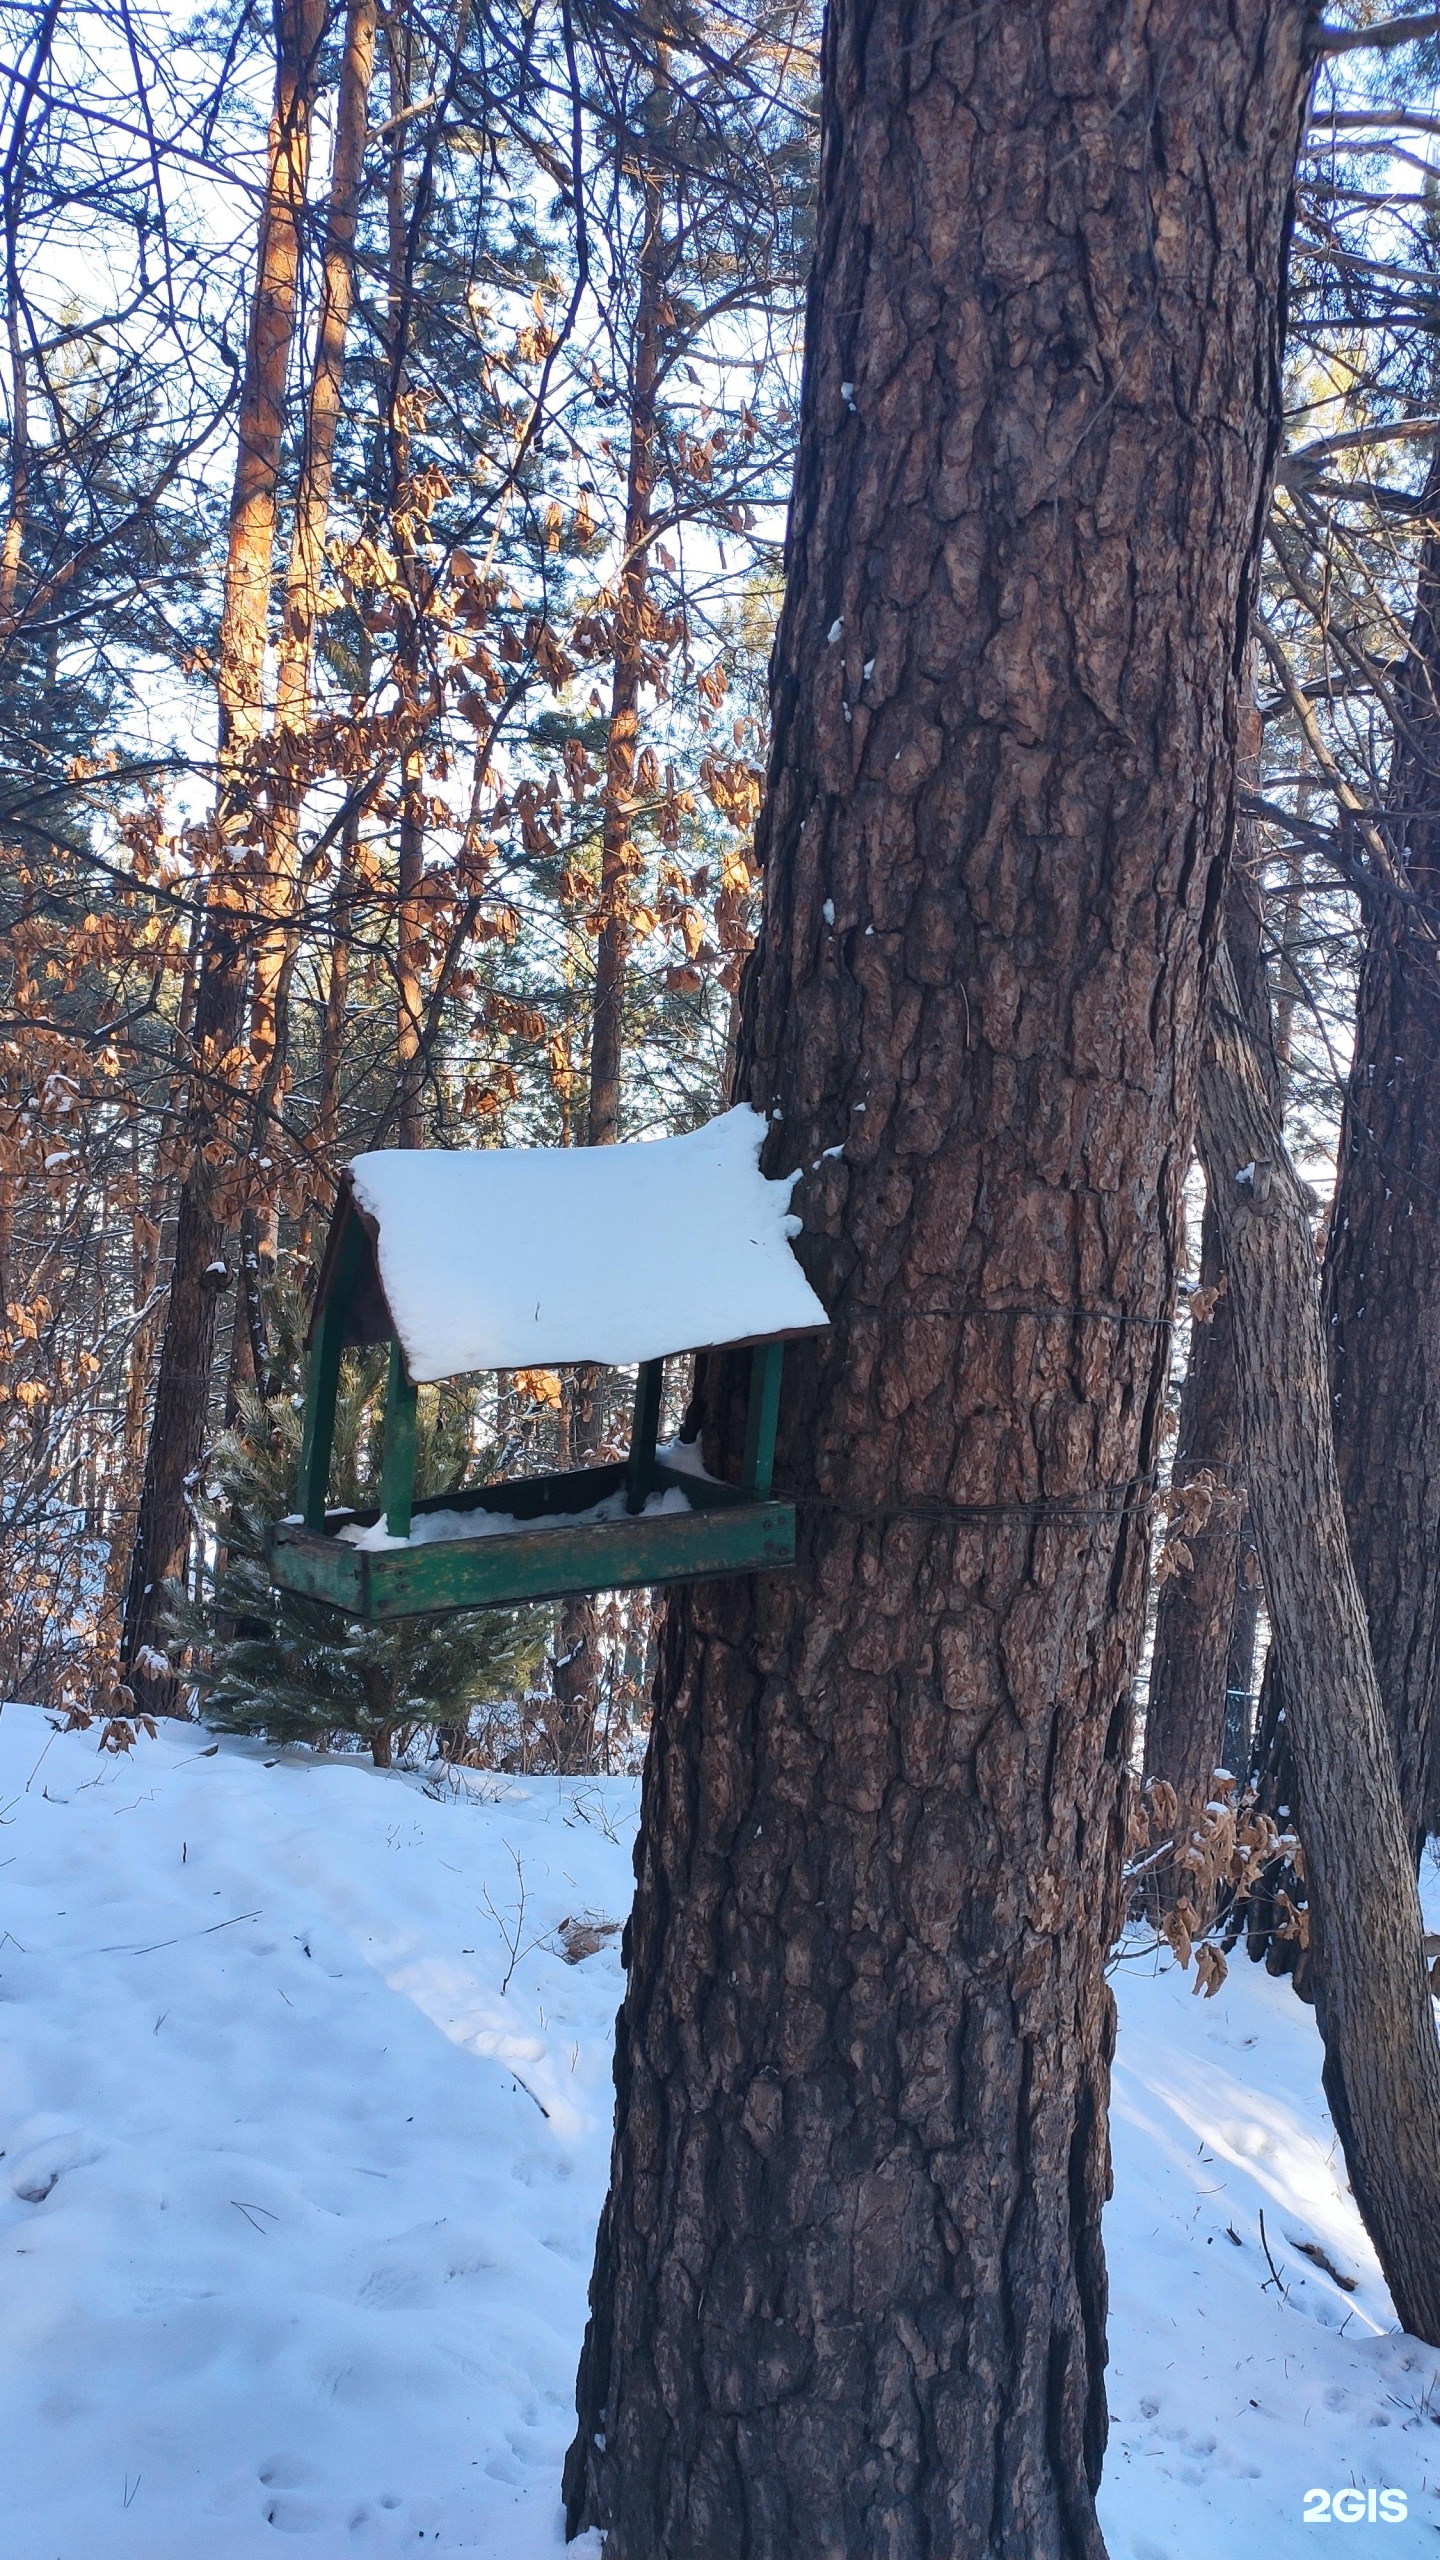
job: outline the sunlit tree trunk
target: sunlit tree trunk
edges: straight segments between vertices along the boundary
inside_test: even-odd
[[[16,81],[11,142],[0,175],[0,221],[3,225],[7,354],[9,373],[9,498],[0,545],[0,647],[14,628],[24,541],[30,502],[31,444],[29,417],[29,382],[22,315],[23,288],[20,246],[20,219],[27,174],[27,133],[50,57],[60,13],[60,0],[47,0],[38,21],[28,63]]]
[[[323,0],[282,0],[276,14],[276,81],[239,418],[219,647],[219,780],[210,883],[198,970],[189,1097],[183,1132],[184,1167],[167,1309],[126,1600],[123,1654],[138,1700],[153,1711],[170,1711],[174,1684],[161,1669],[166,1583],[182,1579],[191,1534],[186,1490],[202,1456],[214,1358],[218,1291],[228,1278],[225,1167],[236,1141],[236,1111],[246,1064],[241,1046],[250,976],[253,892],[243,850],[252,839],[253,805],[247,762],[261,731],[267,626],[289,358],[295,325],[300,242]]]
[[[620,1093],[626,960],[630,942],[630,885],[637,863],[631,843],[640,730],[639,713],[647,625],[652,503],[656,465],[656,389],[661,349],[661,310],[668,253],[663,222],[664,193],[659,170],[646,163],[638,173],[643,209],[631,371],[628,462],[623,558],[616,591],[611,688],[602,807],[601,929],[597,946],[591,1038],[587,1144],[614,1144],[620,1131]],[[662,49],[662,64],[652,92],[652,108],[666,96]]]
[[[0,640],[11,631],[15,619],[24,534],[29,500],[30,447],[27,368],[21,339],[16,283],[12,275],[7,292],[6,321],[10,378],[10,482],[8,510],[0,543]]]
[[[421,662],[420,592],[424,581],[410,523],[409,337],[412,308],[412,229],[422,218],[420,207],[406,205],[404,138],[412,102],[414,15],[402,8],[385,21],[392,133],[387,178],[387,252],[388,378],[386,419],[392,536],[408,601],[395,672],[400,705],[410,727],[400,751],[395,980],[396,994],[396,1139],[403,1148],[423,1145],[426,1057],[423,970],[424,947],[425,757],[421,742],[424,672]]]
[[[334,1179],[339,1147],[341,1078],[349,997],[350,946],[354,920],[359,821],[357,814],[348,821],[341,835],[337,872],[330,903],[328,974],[320,1043],[317,1104],[314,1135],[318,1178],[323,1185]]]
[[[294,941],[293,921],[300,881],[299,831],[315,640],[319,617],[336,439],[341,415],[347,334],[354,295],[354,250],[363,172],[376,23],[376,0],[352,0],[347,13],[339,89],[319,307],[277,657],[275,715],[278,772],[273,838],[265,895],[266,914],[278,922],[257,944],[250,1045],[257,1093],[256,1144],[259,1149],[283,1078],[285,1044],[281,1015]],[[274,1263],[277,1215],[271,1206],[261,1219],[261,1262]]]
[[[1281,275],[1292,164],[1307,82],[1306,13],[1286,0],[1169,0],[1123,18],[1097,0],[926,18],[901,0],[833,0],[825,36],[822,176],[785,608],[775,651],[763,930],[745,992],[739,1094],[767,1118],[766,1170],[800,1169],[801,1257],[831,1315],[828,1337],[787,1357],[778,1481],[800,1508],[796,1570],[672,1598],[663,1640],[616,2057],[617,2124],[566,2483],[570,2527],[605,2525],[607,2560],[1096,2560],[1104,2406],[1106,2115],[1113,2014],[1103,1966],[1119,1908],[1131,1706],[1203,991],[1232,829],[1240,662],[1280,413]],[[734,1472],[738,1361],[707,1366],[706,1463]]]
[[[630,942],[631,883],[639,861],[632,840],[649,583],[652,499],[656,465],[656,390],[662,342],[661,316],[668,252],[664,229],[664,191],[658,168],[646,161],[637,172],[643,211],[629,393],[629,434],[623,552],[614,608],[611,692],[602,798],[600,916],[592,1009],[585,1143],[595,1147],[619,1140],[626,966]],[[567,1604],[559,1614],[547,1728],[560,1766],[581,1766],[592,1751],[600,1664],[598,1618],[592,1601],[582,1597]],[[596,1371],[584,1367],[575,1374],[569,1417],[572,1464],[589,1464],[599,1448],[603,1423]],[[662,115],[668,94],[665,49],[661,46],[646,124]]]

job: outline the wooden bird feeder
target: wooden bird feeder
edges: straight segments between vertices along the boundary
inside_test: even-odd
[[[275,1585],[333,1605],[360,1623],[785,1567],[795,1556],[795,1509],[770,1495],[785,1339],[816,1333],[827,1319],[791,1250],[790,1181],[769,1181],[758,1171],[764,1121],[743,1107],[682,1138],[601,1149],[386,1151],[358,1157],[345,1173],[325,1252],[310,1333],[298,1514],[272,1531],[271,1570]],[[580,1471],[492,1483],[414,1499],[417,1387],[463,1374],[574,1363],[637,1368],[629,1458]],[[697,1349],[752,1346],[745,1457],[738,1486],[708,1478],[688,1447],[657,1448],[665,1357]],[[348,1347],[387,1344],[390,1349],[379,1508],[350,1512],[326,1508],[340,1359]]]

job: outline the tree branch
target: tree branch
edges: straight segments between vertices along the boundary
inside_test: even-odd
[[[1347,28],[1321,23],[1315,31],[1314,42],[1316,52],[1328,57],[1360,49],[1388,50],[1409,42],[1420,41],[1440,33],[1440,10],[1400,17],[1363,28]]]

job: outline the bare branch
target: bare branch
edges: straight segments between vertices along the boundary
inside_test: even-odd
[[[1386,442],[1417,439],[1440,430],[1440,416],[1427,414],[1414,418],[1387,422],[1349,431],[1294,449],[1284,458],[1280,475],[1282,479],[1307,465],[1316,464],[1341,452],[1361,449]]]
[[[1312,118],[1308,131],[1322,140],[1333,132],[1398,131],[1431,134],[1440,133],[1440,117],[1393,108],[1378,108],[1369,110],[1337,110],[1322,113]]]
[[[1388,50],[1406,43],[1424,40],[1440,33],[1440,10],[1400,17],[1362,28],[1346,28],[1322,23],[1315,31],[1314,44],[1317,52],[1327,57],[1357,50]]]

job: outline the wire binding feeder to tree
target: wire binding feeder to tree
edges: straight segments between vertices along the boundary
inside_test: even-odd
[[[771,1181],[758,1170],[765,1122],[741,1107],[681,1138],[599,1149],[388,1150],[360,1156],[345,1171],[322,1263],[310,1336],[298,1514],[274,1529],[270,1563],[275,1585],[333,1605],[363,1622],[782,1568],[795,1558],[795,1508],[771,1495],[784,1341],[821,1331],[827,1319],[792,1250],[791,1178]],[[414,1498],[417,1389],[464,1373],[576,1363],[637,1368],[630,1455],[614,1463]],[[711,1478],[687,1443],[658,1447],[665,1359],[694,1350],[752,1348],[745,1454],[738,1486]],[[390,1344],[380,1509],[336,1512],[326,1507],[336,1398],[344,1350]]]

